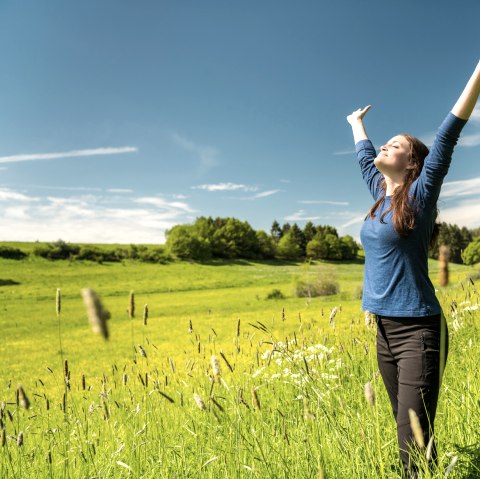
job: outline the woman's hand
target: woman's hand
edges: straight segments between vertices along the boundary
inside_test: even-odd
[[[360,108],[353,112],[348,116],[347,115],[347,120],[350,125],[354,125],[353,124],[363,120],[363,118],[368,111],[371,107],[371,105],[368,105],[362,109]]]

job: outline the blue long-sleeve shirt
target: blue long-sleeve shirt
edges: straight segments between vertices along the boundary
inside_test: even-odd
[[[417,317],[438,314],[441,310],[433,285],[428,275],[428,251],[436,216],[436,205],[444,178],[448,171],[454,147],[463,127],[467,121],[459,118],[450,112],[441,125],[419,176],[412,184],[409,191],[410,198],[416,200],[419,207],[415,215],[415,227],[408,237],[400,237],[394,228],[391,210],[380,223],[383,212],[391,206],[391,196],[386,196],[382,205],[376,210],[374,219],[367,216],[361,229],[360,237],[365,253],[364,284],[362,300],[362,309],[376,314],[395,317],[404,316]],[[377,155],[374,147],[370,140],[362,140],[356,143],[357,156],[363,177],[375,201],[380,197],[383,191],[379,186],[382,175],[373,162]]]

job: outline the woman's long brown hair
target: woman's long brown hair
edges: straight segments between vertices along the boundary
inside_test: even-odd
[[[415,211],[416,205],[411,203],[409,196],[410,185],[418,178],[423,167],[424,161],[429,152],[425,144],[415,137],[407,134],[401,134],[410,143],[410,159],[406,168],[406,172],[403,184],[397,187],[393,193],[390,207],[384,212],[380,218],[380,222],[385,223],[384,218],[389,211],[393,209],[393,221],[394,227],[400,237],[407,237],[415,227]],[[369,212],[369,216],[373,219],[376,211],[385,200],[386,192],[386,183],[383,177],[379,185],[383,192],[382,196],[374,203]],[[430,245],[433,246],[439,233],[439,225],[435,223]]]

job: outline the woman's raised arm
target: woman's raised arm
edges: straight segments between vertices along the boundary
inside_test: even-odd
[[[364,127],[363,122],[363,118],[367,112],[371,107],[371,105],[369,105],[362,109],[360,108],[349,115],[347,118],[348,123],[351,125],[354,138],[354,142],[356,143],[361,140],[367,140],[368,136]]]
[[[461,119],[468,120],[474,108],[480,93],[480,61],[479,61],[473,73],[456,103],[451,111],[456,116]]]

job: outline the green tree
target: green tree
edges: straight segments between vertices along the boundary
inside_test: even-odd
[[[286,259],[295,260],[299,259],[302,255],[301,249],[296,240],[290,231],[281,238],[277,245],[276,251],[279,258]]]
[[[306,246],[306,240],[305,236],[303,232],[298,226],[295,222],[291,227],[290,231],[301,250],[302,256],[306,255],[305,254]]]
[[[306,250],[306,254],[308,258],[319,259],[327,259],[328,255],[328,244],[324,241],[323,237],[319,237],[315,236],[314,238],[307,243]]]
[[[340,238],[340,246],[342,257],[342,259],[347,260],[356,259],[358,251],[358,246],[354,239],[349,234]]]
[[[259,256],[259,248],[256,233],[247,221],[243,222],[235,218],[227,218],[223,225],[213,233],[212,244],[214,256],[224,258],[254,258]]]
[[[463,261],[466,265],[472,265],[480,263],[480,237],[476,237],[473,241],[469,243],[469,244],[462,253],[462,257]]]
[[[260,255],[263,259],[271,259],[275,257],[275,249],[276,244],[273,238],[267,235],[265,231],[261,230],[257,230],[256,233],[258,248]]]
[[[276,220],[274,220],[271,227],[271,235],[274,240],[274,241],[278,243],[283,234],[282,229],[279,224]]]
[[[202,260],[206,260],[210,258],[212,254],[211,247],[209,241],[196,235],[193,225],[177,225],[166,232],[166,247],[168,252],[180,259]]]
[[[308,221],[305,225],[303,232],[305,237],[306,243],[307,243],[312,240],[315,235],[317,231],[315,226],[314,225],[311,221]]]

